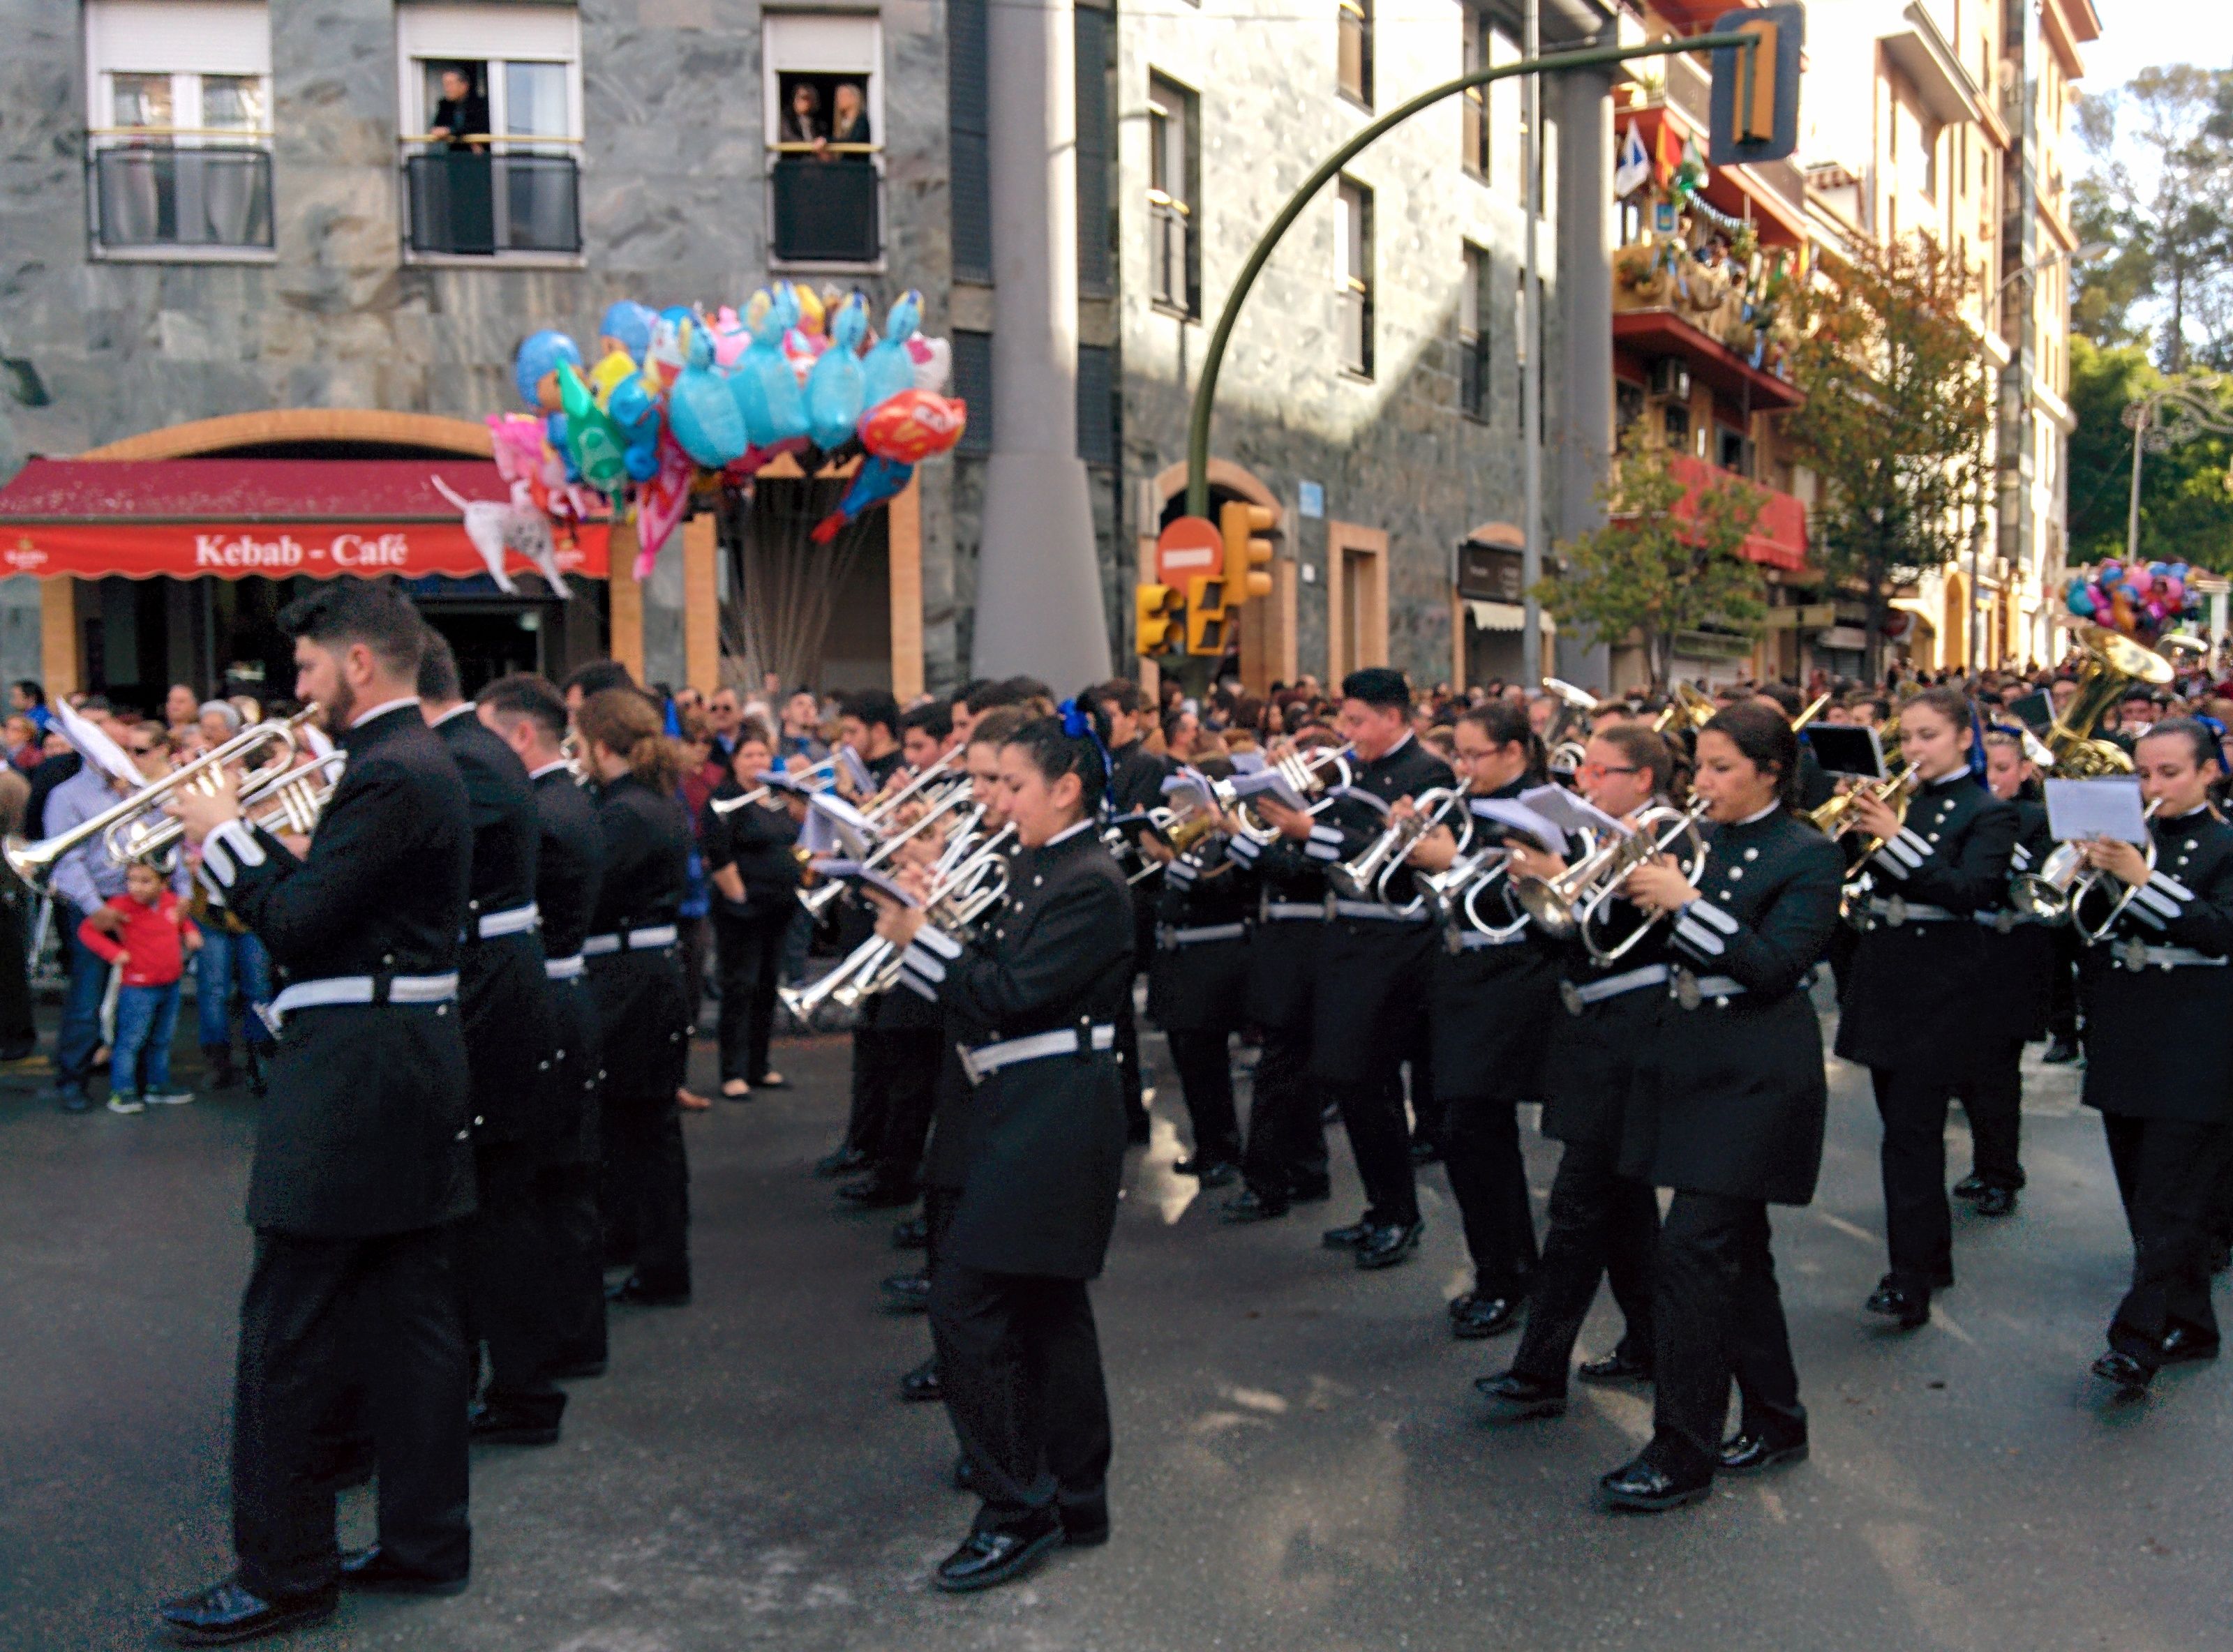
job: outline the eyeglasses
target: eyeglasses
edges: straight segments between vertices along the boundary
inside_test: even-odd
[[[1598,777],[1614,775],[1633,775],[1644,772],[1641,767],[1609,765],[1596,762],[1585,762],[1577,772]]]

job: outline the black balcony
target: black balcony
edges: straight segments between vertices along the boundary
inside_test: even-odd
[[[417,253],[491,257],[507,253],[575,256],[581,251],[577,162],[570,155],[543,153],[492,153],[477,147],[428,150],[406,157],[411,250]]]
[[[773,258],[781,263],[873,263],[881,257],[880,177],[874,163],[866,154],[844,154],[824,159],[811,154],[783,154],[775,157],[771,174],[773,209]]]
[[[173,147],[166,142],[97,150],[91,155],[98,238],[103,249],[268,249],[272,246],[271,159],[268,150],[252,146]]]

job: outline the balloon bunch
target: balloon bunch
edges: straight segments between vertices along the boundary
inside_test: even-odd
[[[2151,646],[2163,633],[2199,608],[2189,588],[2190,569],[2184,563],[2123,563],[2112,559],[2103,563],[2090,575],[2073,575],[2065,589],[2065,607],[2076,617],[2107,627]]]
[[[574,507],[573,489],[583,485],[632,508],[638,530],[637,577],[647,577],[695,491],[741,486],[779,454],[795,454],[807,475],[858,455],[863,461],[838,508],[812,530],[817,543],[902,491],[920,462],[953,449],[967,427],[966,405],[944,395],[953,361],[947,341],[920,336],[921,295],[910,289],[890,308],[882,337],[871,341],[869,306],[862,293],[818,295],[802,285],[783,283],[756,292],[740,312],[726,305],[712,315],[680,305],[657,312],[631,300],[612,304],[601,322],[598,361],[588,367],[570,337],[550,329],[531,335],[514,358],[515,387],[539,418],[540,454],[525,448],[537,420],[514,415],[489,421],[498,430],[500,464],[543,479],[535,500],[557,499],[554,520]]]

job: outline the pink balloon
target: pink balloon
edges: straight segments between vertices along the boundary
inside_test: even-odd
[[[2137,565],[2128,571],[2126,577],[2137,595],[2145,598],[2150,594],[2155,576],[2146,565]]]

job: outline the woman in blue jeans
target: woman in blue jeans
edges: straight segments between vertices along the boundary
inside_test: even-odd
[[[271,999],[270,966],[262,942],[244,929],[224,907],[210,907],[205,894],[197,900],[195,915],[203,934],[203,946],[196,957],[198,1036],[212,1089],[230,1088],[237,1080],[232,1055],[232,1029],[237,991],[251,1094],[262,1096],[264,1069],[275,1039],[257,1011]]]

